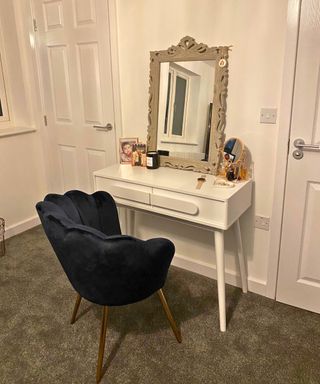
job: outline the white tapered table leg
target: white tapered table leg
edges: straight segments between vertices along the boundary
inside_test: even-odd
[[[126,226],[127,234],[131,236],[135,236],[135,211],[132,209],[127,209],[127,224]]]
[[[120,223],[120,227],[122,232],[123,233],[127,234],[127,208],[117,206],[118,214]]]
[[[225,290],[225,274],[224,251],[224,231],[218,230],[214,230],[215,246],[216,259],[217,271],[217,275],[218,295],[219,309],[220,329],[221,333],[226,331],[226,313]]]
[[[247,293],[248,291],[247,276],[245,260],[243,252],[242,241],[241,235],[240,224],[239,219],[235,222],[234,227],[234,231],[236,239],[237,248],[237,252],[239,260],[240,268],[240,272],[242,285],[242,289],[244,293]]]

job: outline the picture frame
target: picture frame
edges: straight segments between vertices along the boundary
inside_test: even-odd
[[[133,145],[132,158],[132,166],[141,166],[145,167],[147,164],[147,157],[146,159],[147,148],[145,143],[138,143]]]
[[[133,137],[135,138],[120,138],[119,141],[119,154],[120,164],[132,164],[132,158],[133,146],[138,143],[138,137]]]

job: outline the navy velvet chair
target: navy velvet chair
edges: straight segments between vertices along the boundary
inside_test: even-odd
[[[107,310],[109,306],[118,306],[133,303],[144,299],[157,292],[176,338],[181,343],[181,334],[175,323],[162,290],[175,249],[172,242],[163,238],[156,238],[145,241],[129,236],[122,235],[115,203],[111,195],[105,192],[97,192],[91,195],[75,190],[62,195],[54,194],[48,194],[43,201],[38,203],[36,207],[45,232],[71,284],[77,293],[76,301],[71,320],[71,325],[75,322],[78,309],[82,298],[103,306],[103,316],[102,320],[96,378],[98,383],[102,376],[102,368],[105,345]]]

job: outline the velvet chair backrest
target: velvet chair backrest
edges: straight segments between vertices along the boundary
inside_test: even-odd
[[[92,302],[103,305],[123,305],[142,300],[163,286],[170,263],[174,253],[174,245],[167,239],[153,239],[144,241],[128,236],[120,235],[120,229],[116,207],[112,197],[104,192],[98,192],[91,196],[78,191],[73,191],[61,196],[52,194],[47,196],[44,201],[37,203],[36,208],[47,236],[66,274],[75,290],[83,297]]]
[[[65,213],[67,217],[71,219],[75,223],[85,225],[98,230],[109,236],[112,235],[120,235],[121,233],[117,209],[114,201],[112,197],[109,193],[101,191],[93,193],[91,196],[81,191],[74,190],[62,195],[54,194],[50,194],[45,197],[45,201],[49,201],[60,207]]]

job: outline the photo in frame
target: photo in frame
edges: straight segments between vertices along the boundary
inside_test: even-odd
[[[147,165],[146,150],[146,144],[142,143],[137,143],[133,145],[132,160],[132,165],[135,166],[141,166],[145,167]]]
[[[119,152],[120,164],[132,164],[132,160],[133,146],[138,143],[138,138],[136,137],[134,138],[120,138],[119,141]]]

